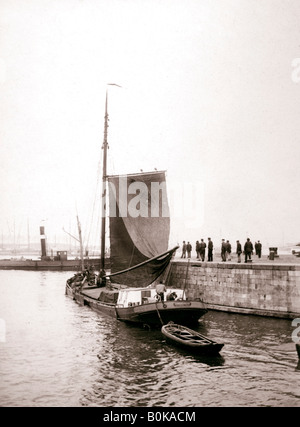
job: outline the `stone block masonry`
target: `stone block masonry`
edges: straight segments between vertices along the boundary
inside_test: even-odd
[[[187,298],[199,298],[206,303],[208,309],[239,313],[286,318],[300,318],[300,265],[284,264],[273,265],[260,263],[236,263],[232,262],[220,263],[173,261],[171,271],[169,283],[178,288],[186,288]]]

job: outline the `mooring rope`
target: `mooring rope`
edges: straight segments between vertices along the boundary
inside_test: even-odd
[[[164,324],[162,320],[157,306],[158,302],[157,300],[156,304],[156,308],[158,315],[159,318],[162,325],[163,327]]]

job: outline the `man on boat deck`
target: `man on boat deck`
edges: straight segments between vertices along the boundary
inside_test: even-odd
[[[99,274],[97,278],[97,286],[100,287],[105,287],[106,285],[106,274],[105,270],[102,269]]]
[[[165,286],[162,282],[163,281],[159,281],[161,282],[156,285],[156,290],[157,294],[160,298],[160,299],[163,303],[164,299],[164,292],[168,291],[167,290]]]

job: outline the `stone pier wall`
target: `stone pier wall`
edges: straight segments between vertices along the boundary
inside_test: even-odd
[[[284,318],[300,318],[300,265],[282,264],[271,265],[267,264],[242,264],[229,262],[225,263],[210,263],[173,261],[171,271],[169,283],[176,287],[185,288],[188,296],[192,298],[200,297],[207,305],[209,309]]]

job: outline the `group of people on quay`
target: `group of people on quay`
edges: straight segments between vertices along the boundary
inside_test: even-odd
[[[246,241],[243,247],[239,240],[236,241],[236,252],[238,263],[240,263],[242,254],[244,254],[245,258],[245,263],[252,261],[251,257],[255,249],[255,253],[260,259],[262,252],[262,245],[259,240],[253,245],[249,237]],[[207,248],[207,262],[213,262],[213,252],[214,246],[211,238],[208,238],[207,244],[203,239],[196,241],[195,247],[196,255],[196,259],[203,262],[205,261],[206,249]],[[229,240],[222,239],[221,246],[221,256],[222,262],[231,261],[232,251],[232,246]],[[181,258],[186,258],[190,259],[192,252],[192,246],[190,242],[183,241]]]

